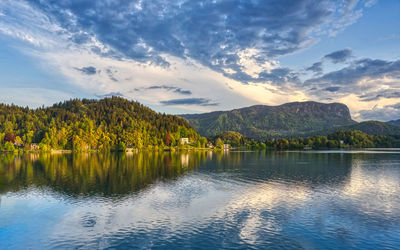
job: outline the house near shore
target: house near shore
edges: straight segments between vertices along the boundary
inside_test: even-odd
[[[212,142],[208,142],[207,145],[208,148],[214,148],[214,144],[213,146]]]
[[[229,150],[230,149],[230,145],[228,144],[223,144],[223,149],[225,150]]]
[[[181,145],[188,144],[189,144],[189,138],[180,138],[180,143]]]

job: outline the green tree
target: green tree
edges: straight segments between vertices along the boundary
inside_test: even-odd
[[[7,141],[4,145],[4,150],[7,151],[14,151],[15,149],[15,148],[13,143],[9,141]]]
[[[223,149],[223,146],[224,142],[220,139],[222,138],[217,138],[215,142],[215,147],[219,149]]]

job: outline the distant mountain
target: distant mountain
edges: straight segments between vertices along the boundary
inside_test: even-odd
[[[365,122],[355,123],[350,125],[335,127],[326,130],[320,131],[315,131],[309,135],[325,135],[333,133],[339,130],[359,130],[363,132],[368,134],[379,135],[400,136],[400,128],[399,126],[395,126],[384,122],[376,121],[363,121]]]
[[[400,126],[400,119],[396,120],[392,120],[385,123],[395,126]]]
[[[251,138],[262,138],[292,136],[300,136],[311,133],[314,131],[318,131],[330,129],[334,127],[345,126],[356,124],[352,119],[348,107],[340,103],[335,103],[327,104],[315,102],[294,102],[276,106],[259,105],[228,111],[222,111],[199,114],[192,114],[180,115],[184,118],[203,136],[212,137],[227,131],[235,131]]]

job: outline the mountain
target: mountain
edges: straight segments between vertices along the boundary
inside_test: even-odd
[[[399,126],[395,126],[384,122],[376,121],[365,121],[363,122],[357,123],[345,126],[335,127],[329,129],[324,131],[318,131],[313,133],[313,135],[317,134],[322,135],[326,135],[341,130],[358,130],[363,132],[367,134],[378,135],[400,136],[400,128]]]
[[[55,104],[50,107],[35,109],[24,108],[13,105],[0,104],[0,147],[8,142],[26,145],[36,143],[45,149],[72,149],[76,150],[99,149],[122,149],[129,145],[136,148],[170,145],[176,145],[181,137],[188,137],[191,142],[197,142],[200,138],[197,132],[189,125],[187,121],[177,116],[158,113],[138,103],[118,97],[112,97],[99,100],[77,99]]]
[[[387,124],[395,126],[400,126],[400,119],[396,120],[393,120],[386,122]]]
[[[299,136],[311,133],[313,131],[319,131],[328,129],[335,127],[355,124],[356,122],[352,120],[348,107],[340,103],[333,103],[327,104],[308,101],[310,102],[296,102],[275,106],[258,105],[229,111],[222,111],[199,114],[186,114],[180,116],[188,120],[191,125],[203,136],[212,137],[227,131],[236,131],[248,137],[258,139],[272,137]]]

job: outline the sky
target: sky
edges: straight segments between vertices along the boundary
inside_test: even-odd
[[[110,96],[119,96],[138,101],[158,111],[175,114],[198,113],[239,108],[257,104],[274,105],[297,101],[340,102],[348,106],[354,120],[385,120],[400,119],[400,0],[394,0],[142,0],[105,0],[101,1],[85,0],[0,0],[0,102],[32,107],[46,106],[73,98],[84,98],[97,99]]]

